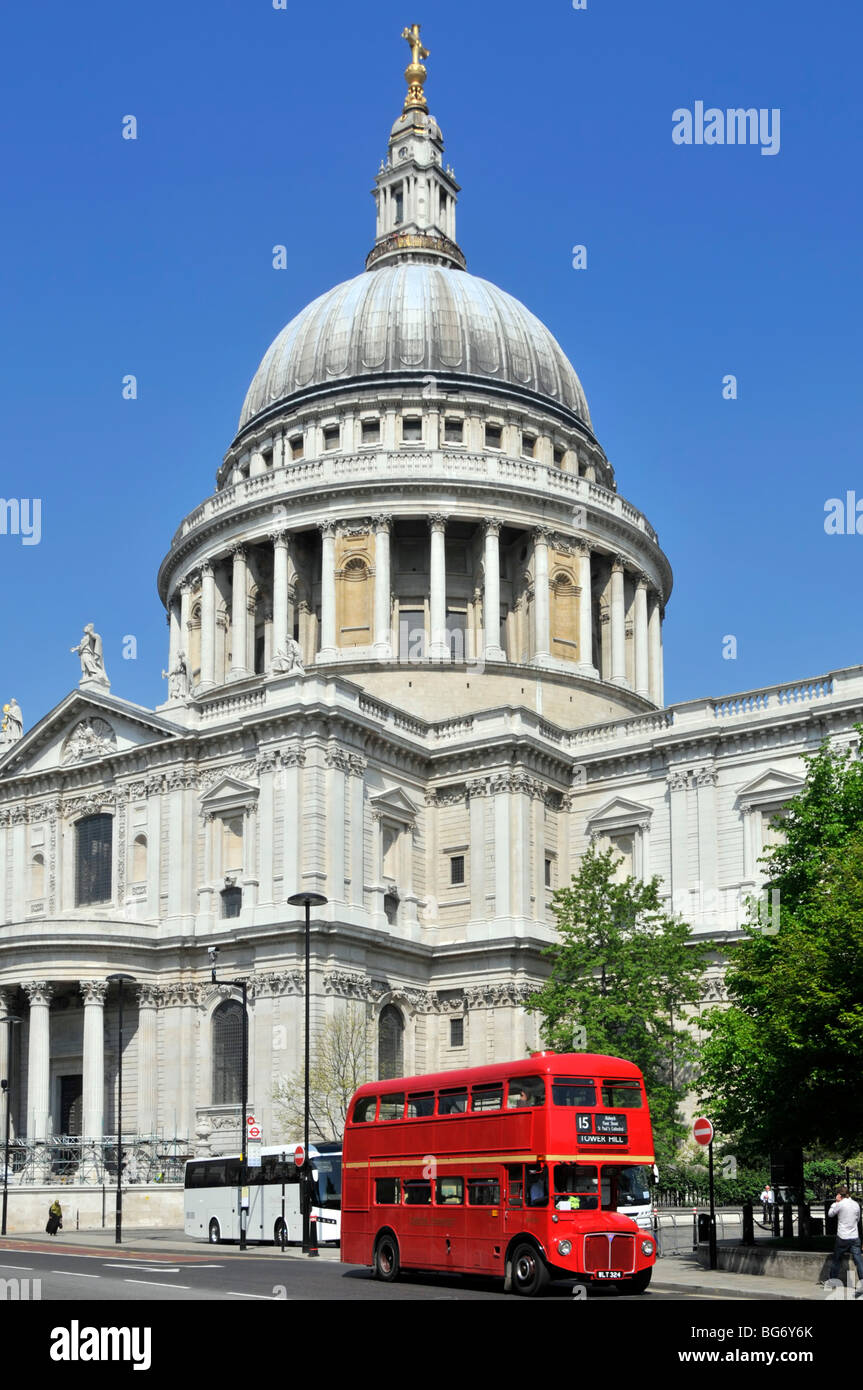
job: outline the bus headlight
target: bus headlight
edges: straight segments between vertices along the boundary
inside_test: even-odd
[[[567,1256],[571,1253],[572,1247],[572,1241],[565,1239],[558,1242],[558,1247],[559,1253],[563,1256]]]
[[[645,1256],[649,1256],[654,1253],[655,1245],[654,1241],[651,1239],[643,1239],[641,1242],[641,1251]]]

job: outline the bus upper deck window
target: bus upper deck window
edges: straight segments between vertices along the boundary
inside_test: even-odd
[[[356,1104],[354,1109],[353,1118],[353,1123],[366,1123],[373,1122],[375,1119],[377,1104],[377,1097],[373,1096],[367,1096],[359,1099]]]
[[[531,1076],[511,1079],[508,1084],[508,1091],[507,1108],[516,1108],[545,1105],[545,1087],[541,1078]]]
[[[465,1113],[467,1109],[467,1089],[442,1090],[439,1097],[438,1108],[438,1115],[448,1115]]]
[[[407,1104],[407,1118],[427,1117],[434,1114],[434,1092],[409,1094]]]
[[[552,1085],[552,1093],[554,1106],[573,1107],[596,1107],[596,1087],[593,1079],[560,1077],[553,1080]]]
[[[602,1104],[610,1108],[640,1108],[642,1104],[642,1098],[640,1084],[635,1078],[625,1080],[602,1080]]]
[[[403,1117],[405,1105],[405,1093],[395,1093],[382,1096],[380,1106],[379,1121],[400,1119]]]
[[[478,1111],[501,1110],[503,1101],[503,1088],[502,1083],[494,1083],[475,1086],[472,1091],[471,1108],[474,1112]]]

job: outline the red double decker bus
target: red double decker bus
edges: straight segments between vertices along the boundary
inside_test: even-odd
[[[647,1186],[646,1169],[655,1161],[648,1106],[642,1074],[633,1064],[612,1056],[545,1052],[514,1062],[366,1084],[353,1096],[346,1121],[343,1158],[342,1259],[347,1263],[370,1264],[379,1280],[391,1281],[404,1269],[500,1274],[507,1288],[524,1295],[538,1294],[550,1278],[609,1281],[638,1293],[647,1288],[656,1256],[652,1235],[618,1210]]]

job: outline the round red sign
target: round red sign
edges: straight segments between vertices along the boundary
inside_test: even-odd
[[[709,1119],[703,1117],[695,1120],[693,1127],[693,1135],[696,1141],[701,1145],[706,1146],[710,1144],[714,1136],[714,1127]]]
[[[296,1167],[302,1167],[305,1161],[305,1149],[300,1145],[295,1148],[294,1155],[294,1159]]]

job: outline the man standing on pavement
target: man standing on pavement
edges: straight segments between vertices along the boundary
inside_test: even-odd
[[[774,1194],[768,1182],[760,1195],[763,1208],[763,1219],[764,1223],[768,1224],[772,1222],[774,1199]]]
[[[828,1216],[838,1216],[837,1235],[829,1275],[829,1280],[838,1280],[839,1274],[840,1262],[846,1252],[850,1254],[855,1265],[860,1283],[857,1290],[857,1297],[863,1293],[863,1258],[858,1224],[860,1220],[861,1210],[857,1201],[851,1198],[846,1187],[840,1187],[837,1192],[835,1203],[829,1208]]]

